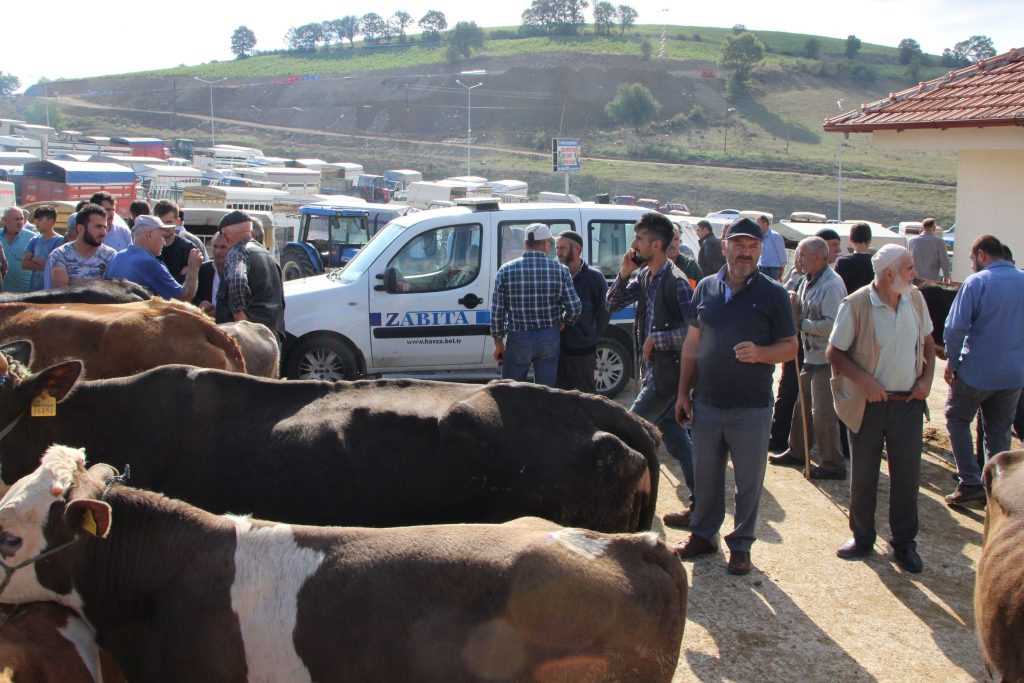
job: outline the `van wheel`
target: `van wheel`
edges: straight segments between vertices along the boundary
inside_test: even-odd
[[[311,337],[299,343],[296,348],[289,353],[286,375],[289,379],[337,381],[355,379],[360,372],[355,355],[345,342],[333,336],[322,335]]]
[[[612,398],[621,392],[629,380],[629,356],[627,350],[621,343],[614,339],[605,337],[599,341],[596,349],[595,378],[596,389],[599,394]]]
[[[316,269],[308,254],[301,247],[294,245],[287,245],[282,252],[281,260],[282,278],[286,281],[307,277],[318,274]]]

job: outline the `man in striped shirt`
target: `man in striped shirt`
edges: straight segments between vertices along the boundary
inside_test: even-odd
[[[582,304],[573,284],[571,274],[565,266],[549,257],[552,245],[550,226],[535,222],[526,228],[525,251],[522,256],[502,265],[496,275],[492,306],[491,332],[495,343],[494,357],[501,365],[501,377],[524,381],[532,364],[536,382],[550,386],[556,385],[561,330],[574,322],[582,313]]]

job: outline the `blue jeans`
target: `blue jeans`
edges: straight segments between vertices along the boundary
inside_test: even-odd
[[[691,494],[689,499],[693,500],[694,480],[693,446],[689,432],[675,420],[675,409],[676,399],[675,395],[663,398],[656,395],[652,382],[644,382],[629,411],[646,419],[658,427],[662,435],[665,447],[669,454],[678,461],[683,472],[685,482]]]
[[[948,396],[945,413],[951,444],[961,483],[966,486],[981,486],[981,470],[974,453],[970,424],[980,409],[984,420],[986,461],[994,455],[1010,448],[1010,431],[1014,421],[1021,393],[1021,389],[995,390],[978,390],[957,377]]]
[[[556,386],[560,341],[560,331],[556,326],[548,329],[509,332],[505,344],[506,348],[501,371],[501,378],[525,381],[532,364],[534,371],[534,379],[536,383],[551,386]]]

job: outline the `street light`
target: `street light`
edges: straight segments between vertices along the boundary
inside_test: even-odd
[[[730,120],[730,115],[736,111],[736,108],[730,106],[726,111],[726,120],[724,129],[723,150],[723,156],[727,154],[727,139]]]
[[[466,144],[467,166],[466,176],[471,176],[471,94],[474,89],[483,85],[482,82],[469,86],[465,84],[457,78],[455,82],[467,90],[467,129]],[[488,72],[485,70],[460,71],[460,76],[485,76]]]
[[[194,79],[209,86],[210,96],[210,117],[211,139],[211,146],[215,146],[214,111],[213,86],[217,83],[227,80],[226,77],[214,80],[206,80],[194,75]]]
[[[837,220],[842,222],[842,153],[845,142],[849,135],[848,133],[844,133],[844,138],[840,142],[837,152]],[[842,98],[836,101],[838,111],[842,114]]]

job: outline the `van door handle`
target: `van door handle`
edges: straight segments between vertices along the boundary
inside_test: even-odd
[[[458,303],[470,309],[474,308],[484,300],[473,293],[469,293],[458,300]]]

